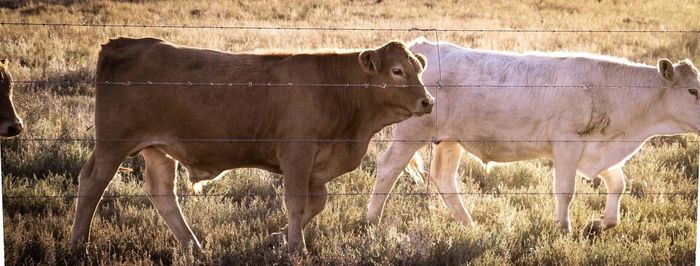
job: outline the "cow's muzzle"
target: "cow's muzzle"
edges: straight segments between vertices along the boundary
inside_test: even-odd
[[[23,129],[23,125],[21,121],[19,120],[15,120],[17,121],[3,123],[0,127],[0,136],[5,137],[12,137],[17,135],[21,133]]]
[[[420,115],[429,114],[431,113],[435,102],[433,97],[429,96],[425,98],[421,100],[420,100],[419,104],[420,108],[421,111],[417,112],[416,115]]]

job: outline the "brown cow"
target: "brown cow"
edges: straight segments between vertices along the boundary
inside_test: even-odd
[[[7,137],[17,136],[22,130],[23,126],[21,119],[17,115],[15,111],[12,99],[13,83],[12,78],[7,69],[9,64],[6,59],[1,59],[0,62],[0,136]]]
[[[420,76],[426,64],[422,56],[411,53],[403,43],[394,41],[374,50],[321,53],[236,54],[179,46],[152,38],[139,39],[119,38],[104,44],[98,58],[95,120],[96,142],[92,155],[82,169],[79,178],[79,194],[71,242],[78,243],[88,240],[91,219],[105,189],[122,161],[129,155],[142,154],[146,160],[145,191],[180,244],[200,246],[184,219],[174,193],[176,161],[184,165],[193,181],[213,179],[225,170],[245,167],[262,169],[283,175],[288,223],[287,230],[290,251],[301,251],[305,246],[302,230],[324,207],[327,199],[326,183],[358,166],[367,149],[371,137],[383,127],[432,110],[433,98],[424,88]],[[300,84],[384,84],[389,86],[305,86]],[[208,82],[248,84],[252,86],[210,86]],[[290,86],[260,85],[267,84],[299,84]]]

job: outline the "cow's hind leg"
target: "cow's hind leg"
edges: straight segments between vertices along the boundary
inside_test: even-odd
[[[89,239],[89,234],[92,218],[104,192],[109,183],[113,178],[119,166],[129,153],[131,146],[122,143],[102,142],[98,141],[90,157],[81,170],[79,177],[79,182],[76,209],[72,228],[71,243],[75,244],[87,242]]]
[[[473,223],[472,218],[466,209],[460,195],[457,180],[457,173],[462,153],[462,149],[459,143],[453,142],[444,142],[436,146],[432,163],[430,175],[436,186],[445,204],[454,218],[458,220],[461,224],[469,226]]]
[[[181,210],[177,202],[177,198],[175,192],[176,168],[176,163],[173,159],[169,158],[163,153],[157,150],[148,147],[141,152],[145,160],[145,190],[153,204],[179,243],[184,246],[192,245],[196,250],[201,248],[200,244],[185,221]]]
[[[426,143],[392,142],[387,150],[381,156],[378,161],[377,170],[377,176],[373,192],[370,201],[366,218],[369,223],[374,224],[378,224],[382,214],[383,209],[390,192],[398,179],[400,174],[414,155]]]

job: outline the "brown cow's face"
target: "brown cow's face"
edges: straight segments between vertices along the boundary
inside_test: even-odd
[[[369,83],[375,85],[390,85],[385,88],[379,88],[380,93],[378,99],[380,103],[394,109],[398,112],[409,116],[416,115],[422,115],[430,113],[434,103],[434,99],[425,88],[421,78],[421,74],[426,66],[426,59],[421,55],[415,55],[408,50],[402,42],[391,42],[375,50],[367,50],[362,52],[359,57],[360,64],[365,72],[370,73],[370,78]]]
[[[673,119],[680,127],[686,131],[700,134],[700,97],[698,93],[700,90],[700,81],[698,71],[694,66],[690,60],[683,60],[674,66],[669,60],[663,59],[658,62],[659,73],[666,82],[669,87],[665,93],[664,98],[666,110]]]
[[[7,137],[17,136],[22,130],[23,127],[21,119],[17,116],[12,101],[12,79],[8,71],[6,70],[7,64],[6,60],[0,60],[0,136]]]

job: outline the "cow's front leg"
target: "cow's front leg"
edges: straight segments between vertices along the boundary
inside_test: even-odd
[[[445,142],[435,146],[434,157],[431,163],[431,170],[430,175],[436,186],[445,204],[454,218],[463,225],[468,226],[473,225],[473,220],[469,213],[465,207],[460,195],[457,178],[458,178],[457,172],[462,152],[462,147],[457,143],[453,142],[451,143]]]
[[[325,208],[327,201],[327,188],[325,184],[313,184],[313,181],[309,188],[309,193],[302,217],[302,229],[306,227],[314,217],[318,214]],[[282,237],[288,235],[288,223],[278,232],[273,235],[276,238]]]
[[[554,190],[556,197],[556,218],[562,231],[565,233],[571,232],[571,228],[569,214],[569,208],[575,192],[575,180],[577,163],[581,157],[583,147],[579,144],[563,143],[557,143],[554,148],[554,164],[555,168],[554,185]]]
[[[282,155],[282,166],[285,192],[285,202],[287,209],[287,216],[288,220],[287,227],[287,236],[289,251],[295,253],[302,253],[305,248],[305,243],[303,233],[303,223],[302,219],[309,194],[310,178],[312,172],[313,156],[315,149],[301,145],[290,145],[289,153]]]
[[[622,194],[625,189],[625,179],[624,174],[621,168],[617,167],[616,168],[612,168],[602,172],[599,175],[604,181],[607,188],[607,197],[606,204],[603,216],[601,220],[592,221],[584,230],[587,238],[594,237],[602,232],[603,230],[611,228],[617,225],[620,220],[620,203]]]
[[[621,198],[626,186],[624,174],[622,168],[612,168],[601,173],[600,175],[604,181],[607,188],[607,198],[602,223],[603,229],[607,229],[616,226],[620,220],[620,206]]]
[[[305,247],[305,243],[303,234],[302,221],[304,210],[308,195],[308,176],[305,178],[299,175],[285,175],[284,182],[286,193],[285,198],[285,202],[287,209],[287,216],[288,220],[287,231],[288,235],[287,236],[290,252],[303,252]]]
[[[320,213],[325,207],[327,202],[328,195],[327,188],[325,182],[322,184],[316,184],[312,181],[309,187],[309,194],[304,211],[302,218],[302,229],[306,227],[314,217]]]
[[[384,206],[392,189],[399,177],[402,170],[404,170],[411,159],[420,148],[426,144],[423,143],[393,142],[386,151],[382,154],[377,163],[377,177],[375,183],[373,192],[371,196],[366,218],[370,224],[378,224],[381,218]]]

